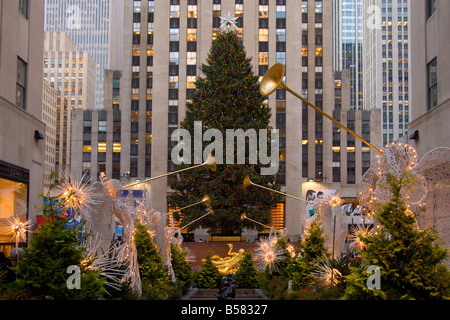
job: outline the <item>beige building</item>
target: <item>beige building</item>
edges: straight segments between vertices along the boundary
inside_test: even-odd
[[[378,0],[363,0],[363,7],[363,57],[363,85],[363,108],[368,110],[374,108],[382,109],[382,134],[380,142],[385,145],[394,141],[408,134],[408,125],[411,115],[410,109],[411,101],[409,94],[410,85],[411,51],[409,35],[415,35],[409,31],[409,23],[414,20],[409,16],[411,9],[415,4],[409,0],[398,1]]]
[[[45,170],[44,174],[44,190],[47,191],[51,183],[50,174],[55,171],[56,157],[56,135],[57,111],[56,107],[57,97],[57,92],[45,79],[43,82],[42,111],[42,121],[46,124],[45,141],[45,157],[44,166]]]
[[[45,32],[44,49],[44,62],[43,77],[57,93],[56,102],[57,117],[56,130],[56,155],[55,170],[59,176],[63,170],[70,170],[71,130],[71,124],[72,110],[77,109],[95,109],[96,67],[94,62],[87,52],[78,51],[75,46],[66,33],[62,32]]]
[[[448,64],[450,57],[450,35],[448,31],[450,26],[450,2],[443,0],[435,1],[421,1],[411,7],[411,33],[415,35],[410,40],[412,54],[411,58],[412,74],[411,81],[412,89],[412,99],[411,103],[412,117],[409,127],[410,127],[409,143],[416,149],[420,158],[429,151],[437,147],[450,147],[450,132],[447,127],[450,122],[450,76],[450,68]]]
[[[28,217],[36,226],[36,215],[40,214],[36,207],[41,207],[43,202],[39,195],[43,190],[45,158],[45,137],[46,127],[42,119],[42,94],[43,28],[44,0],[23,1],[0,0],[0,221],[2,226],[7,219],[18,217],[24,222]],[[0,250],[8,255],[10,250],[14,245],[11,241],[11,235],[7,235],[7,228],[0,226]]]
[[[450,2],[445,0],[431,0],[427,1],[413,1],[411,8],[411,38],[410,43],[412,55],[410,60],[411,64],[411,91],[412,97],[411,102],[412,120],[409,125],[409,139],[408,143],[416,149],[420,159],[433,149],[441,147],[450,148],[450,132],[449,128],[450,118],[450,66],[448,62],[450,58]],[[428,176],[428,195],[425,201],[426,211],[420,217],[419,224],[424,227],[433,227],[443,235],[445,246],[450,247],[450,220],[448,212],[449,187],[450,183],[448,172],[450,172],[450,165],[447,159],[441,155],[430,164],[425,172]],[[446,263],[450,263],[449,258]]]

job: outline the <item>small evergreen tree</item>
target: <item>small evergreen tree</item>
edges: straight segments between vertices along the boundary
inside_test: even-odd
[[[293,281],[292,286],[293,290],[307,286],[311,281],[312,277],[311,273],[314,269],[314,260],[326,255],[328,258],[330,255],[325,247],[325,238],[323,235],[323,230],[320,216],[317,216],[307,228],[305,236],[301,241],[300,246],[300,257],[297,257],[294,261],[291,268],[291,276]]]
[[[86,261],[86,248],[80,245],[86,241],[88,236],[84,231],[83,224],[74,223],[73,226],[68,226],[68,219],[61,216],[61,208],[64,208],[64,202],[59,195],[50,197],[52,190],[62,184],[61,180],[53,180],[48,192],[45,203],[41,209],[46,219],[39,227],[29,241],[29,246],[25,250],[24,259],[20,261],[15,269],[18,278],[9,289],[22,293],[29,298],[65,300],[88,300],[101,298],[105,291],[104,285],[106,278],[100,277],[99,271],[90,269],[91,261]],[[69,289],[67,281],[71,275],[67,273],[68,267],[73,265],[80,267],[80,289]],[[56,174],[52,173],[50,177],[54,178]]]
[[[351,273],[347,278],[347,285],[345,299],[441,299],[449,297],[449,283],[450,279],[447,267],[442,263],[446,258],[447,254],[446,249],[438,243],[439,235],[435,230],[427,229],[420,230],[416,225],[416,218],[410,213],[401,191],[411,187],[415,182],[411,173],[405,172],[399,179],[391,174],[387,175],[387,183],[384,187],[389,189],[392,195],[389,203],[379,204],[375,211],[375,217],[379,222],[382,228],[371,235],[361,239],[367,247],[361,253],[362,268],[351,268]],[[371,275],[365,270],[372,265],[378,266],[381,271],[381,289],[369,289],[366,282]]]
[[[173,269],[177,283],[177,287],[182,289],[182,293],[188,292],[187,291],[193,283],[192,263],[187,260],[187,251],[182,250],[175,245],[171,243],[172,265]]]
[[[277,257],[272,271],[270,271],[268,266],[261,272],[258,278],[258,283],[268,298],[272,299],[287,299],[287,291],[292,272],[293,259],[287,249],[289,247],[285,237],[279,237],[275,245],[275,249],[277,252]]]
[[[135,224],[136,228],[135,239],[137,254],[137,258],[141,280],[142,286],[142,296],[150,300],[165,300],[171,298],[170,293],[175,289],[169,285],[169,279],[167,271],[164,267],[161,256],[146,227],[136,221]]]
[[[198,287],[203,288],[214,288],[218,287],[220,281],[221,275],[217,267],[213,264],[211,256],[211,251],[209,251],[202,266],[200,270],[197,275],[196,280]]]
[[[237,281],[239,287],[250,288],[258,286],[257,278],[258,276],[258,271],[255,266],[252,252],[249,248],[246,252],[242,260],[238,269],[233,278]]]
[[[99,278],[99,272],[94,270],[90,270],[88,265],[83,262],[85,255],[84,248],[79,245],[85,240],[87,236],[81,235],[81,228],[75,225],[73,228],[67,228],[67,219],[56,216],[51,216],[47,215],[47,220],[41,224],[36,233],[29,242],[29,247],[25,249],[25,255],[24,260],[19,261],[16,271],[18,278],[16,281],[16,288],[26,290],[30,296],[39,298],[50,297],[57,300],[80,300],[97,299],[101,298],[105,290],[104,285],[106,278]],[[67,285],[67,281],[70,275],[67,272],[67,268],[72,265],[80,267],[81,279],[80,289],[69,289]]]

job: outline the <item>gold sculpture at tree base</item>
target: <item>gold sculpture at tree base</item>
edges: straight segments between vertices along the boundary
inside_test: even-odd
[[[223,258],[217,255],[212,256],[212,260],[213,264],[217,267],[220,273],[225,274],[235,274],[243,257],[245,252],[244,249],[240,249],[239,252],[232,252],[233,248],[233,244],[229,243],[228,245],[230,249],[227,254],[230,255]],[[205,258],[201,260],[205,263]]]

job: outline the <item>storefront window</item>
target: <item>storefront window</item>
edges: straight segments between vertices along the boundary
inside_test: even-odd
[[[8,234],[9,230],[6,221],[11,218],[16,217],[20,218],[21,221],[26,221],[27,217],[28,201],[27,202],[28,194],[28,183],[16,182],[0,176],[0,250],[8,256],[9,252],[12,248],[12,244],[14,241],[11,234]]]

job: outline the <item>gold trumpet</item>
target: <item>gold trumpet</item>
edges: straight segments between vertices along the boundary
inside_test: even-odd
[[[209,212],[194,220],[179,228],[181,230],[198,221],[202,219],[208,215],[213,215],[214,213],[213,209],[210,209]]]
[[[285,196],[290,197],[297,200],[302,201],[306,203],[312,204],[314,203],[305,200],[288,194],[275,190],[268,188],[264,186],[253,183],[250,179],[248,174],[244,179],[243,183],[243,187],[245,188],[251,185],[267,190],[271,192],[277,193]]]
[[[361,137],[341,123],[320,109],[310,102],[293,91],[282,82],[283,78],[285,74],[285,66],[281,63],[277,63],[268,70],[265,74],[260,84],[260,93],[264,96],[268,96],[274,92],[278,88],[284,89],[288,91],[295,96],[323,115],[355,137],[379,153],[383,154],[383,151],[373,145]]]
[[[194,203],[176,210],[166,213],[166,215],[167,215],[171,214],[175,212],[179,212],[183,210],[194,206],[197,205],[204,203],[206,206],[210,206],[211,202],[211,200],[209,196],[207,195],[205,195],[202,199],[201,201]]]
[[[215,158],[210,154],[209,153],[208,157],[204,163],[199,165],[194,166],[176,171],[157,176],[141,181],[139,181],[123,186],[123,190],[131,187],[137,185],[144,183],[161,178],[171,175],[183,172],[184,171],[190,170],[204,166],[209,166],[209,167],[214,173],[216,170],[216,165]]]
[[[273,227],[271,227],[262,223],[247,217],[245,213],[242,213],[240,219],[241,217],[241,221],[244,221],[246,219],[262,226],[268,229],[273,229]]]

